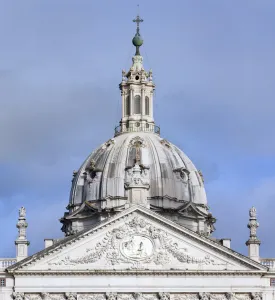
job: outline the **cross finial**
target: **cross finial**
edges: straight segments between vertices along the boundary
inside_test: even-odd
[[[136,19],[133,20],[133,23],[134,21],[137,25],[137,34],[139,34],[139,25],[142,21],[143,23],[143,19],[140,18],[139,13],[139,4],[138,6],[138,13]]]

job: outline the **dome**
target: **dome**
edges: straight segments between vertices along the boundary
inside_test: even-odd
[[[119,125],[115,130],[115,136],[90,154],[79,169],[74,172],[68,210],[60,221],[63,225],[62,229],[66,235],[74,234],[95,224],[133,205],[142,205],[155,212],[159,213],[173,221],[201,234],[210,235],[214,228],[215,218],[209,213],[202,174],[196,168],[188,157],[177,147],[160,136],[160,128],[155,125],[153,114],[153,105],[155,85],[153,81],[153,70],[146,72],[143,66],[143,59],[139,52],[139,47],[143,42],[139,32],[139,24],[143,20],[138,17],[134,20],[137,24],[137,31],[132,43],[136,46],[136,53],[132,60],[133,63],[128,72],[122,70],[122,79],[120,84],[122,116]]]
[[[63,224],[65,219],[78,219],[76,223],[79,231],[107,216],[127,208],[133,203],[143,202],[149,208],[198,232],[199,220],[209,219],[206,195],[202,176],[188,157],[177,147],[155,133],[141,132],[132,132],[119,134],[102,145],[89,155],[78,171],[74,173],[71,190],[69,206],[70,213],[63,220]],[[135,189],[143,193],[140,199],[130,193]],[[136,187],[131,183],[138,179],[140,180]],[[68,231],[67,226],[63,226],[64,232]],[[202,229],[211,231],[211,227]],[[81,216],[81,223],[79,219],[79,212]]]
[[[176,146],[156,134],[140,132],[134,133],[127,133],[116,136],[103,144],[89,155],[79,170],[73,182],[70,204],[74,205],[78,205],[82,203],[83,195],[83,189],[78,188],[83,185],[83,178],[87,172],[87,179],[89,183],[85,188],[85,200],[92,201],[103,199],[107,197],[116,198],[125,198],[123,205],[127,203],[127,192],[124,188],[127,178],[127,170],[133,168],[136,162],[137,153],[139,150],[139,163],[148,173],[147,180],[150,186],[148,193],[151,203],[155,204],[165,197],[173,199],[175,208],[183,201],[191,201],[197,204],[207,205],[207,202],[202,177],[189,158]],[[157,201],[152,199],[159,199]]]

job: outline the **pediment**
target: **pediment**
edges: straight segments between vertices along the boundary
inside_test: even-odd
[[[134,206],[101,223],[93,228],[86,230],[64,240],[12,266],[8,269],[11,273],[15,271],[34,272],[51,272],[96,271],[127,271],[131,270],[148,271],[198,271],[255,271],[266,270],[265,267],[205,237],[199,235],[143,207]]]
[[[178,207],[178,212],[183,215],[187,216],[196,217],[205,217],[207,214],[199,210],[193,202],[189,201],[190,202],[186,203],[179,208]]]

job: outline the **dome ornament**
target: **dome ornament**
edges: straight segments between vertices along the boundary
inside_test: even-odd
[[[140,18],[139,14],[137,14],[137,17],[132,21],[137,24],[136,33],[133,39],[132,40],[133,45],[136,47],[136,51],[135,55],[137,56],[141,56],[140,55],[139,49],[141,45],[142,47],[143,41],[143,40],[140,34],[140,30],[139,25],[142,21],[143,23],[143,19]]]

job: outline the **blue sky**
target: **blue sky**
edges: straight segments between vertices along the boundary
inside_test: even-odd
[[[43,1],[2,0],[0,4],[0,139],[0,226],[1,238],[0,257],[15,257],[16,225],[19,207],[24,205],[27,209],[29,227],[30,253],[42,249],[44,238],[62,237],[58,220],[62,216],[67,205],[72,174],[93,149],[113,136],[113,130],[120,118],[120,93],[118,87],[121,77],[121,69],[129,69],[134,49],[131,42],[136,26],[131,22],[136,14],[136,1],[51,0]],[[145,45],[141,49],[147,69],[152,67],[157,87],[155,101],[155,121],[161,126],[162,136],[179,146],[203,172],[211,211],[217,219],[215,236],[219,238],[232,238],[232,247],[242,253],[247,254],[245,242],[248,238],[248,210],[253,204],[258,209],[261,257],[275,257],[273,233],[275,226],[275,141],[274,136],[275,54],[275,4],[274,0],[254,1],[189,0],[151,1],[140,0],[140,13],[145,22],[140,26]]]

